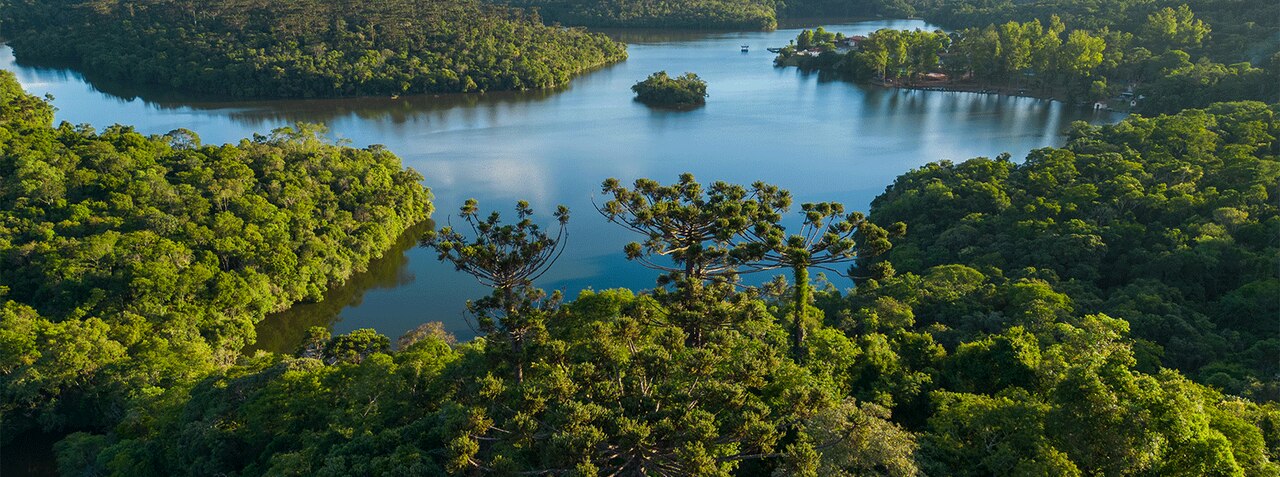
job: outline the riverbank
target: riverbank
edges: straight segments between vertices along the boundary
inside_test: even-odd
[[[1047,100],[1099,110],[1124,113],[1132,113],[1134,104],[1120,97],[1104,100],[1090,101],[1073,98],[1068,88],[1059,86],[1050,88],[1034,88],[1019,84],[996,84],[974,80],[970,77],[954,79],[942,72],[933,72],[918,74],[909,79],[889,80],[868,75],[866,71],[848,67],[847,58],[854,50],[846,48],[830,51],[819,52],[812,50],[795,51],[788,48],[783,50],[774,58],[775,67],[783,68],[794,67],[807,72],[817,72],[821,75],[834,76],[842,81],[862,85],[886,88],[926,91],[974,93]]]
[[[1060,102],[1075,106],[1128,114],[1132,112],[1135,105],[1122,97],[1096,101],[1083,101],[1071,98],[1063,88],[1043,89],[1039,88],[1033,89],[1017,86],[983,84],[972,81],[927,80],[908,83],[885,82],[883,81],[851,82],[888,88],[924,91],[957,92],[998,95],[1003,96],[1039,99]]]

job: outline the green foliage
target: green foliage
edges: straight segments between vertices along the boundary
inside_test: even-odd
[[[833,50],[835,47],[836,33],[828,32],[821,26],[815,30],[811,31],[807,29],[803,30],[797,37],[795,41],[795,47],[799,49],[806,49],[815,48],[823,50]]]
[[[644,237],[644,242],[631,242],[624,249],[628,259],[667,274],[665,283],[685,279],[697,281],[732,281],[738,275],[740,266],[752,263],[762,258],[766,250],[756,246],[747,233],[770,220],[776,222],[790,203],[790,194],[762,183],[755,184],[750,191],[744,186],[717,181],[706,190],[690,173],[683,173],[677,183],[665,186],[651,179],[637,179],[631,188],[624,187],[616,177],[602,182],[601,192],[611,197],[599,210],[608,220]]]
[[[1242,45],[1239,35],[1210,35],[1210,25],[1186,5],[1175,5],[1138,16],[1139,7],[1119,13],[1122,22],[1094,12],[1048,11],[1020,22],[1021,15],[982,15],[950,23],[963,27],[952,33],[885,30],[874,32],[849,51],[840,52],[831,45],[814,41],[812,32],[805,30],[796,41],[796,49],[784,49],[774,63],[835,74],[847,79],[913,85],[923,73],[946,73],[948,83],[955,87],[985,90],[993,88],[1083,101],[1114,100],[1117,108],[1134,108],[1145,113],[1173,113],[1185,108],[1204,107],[1216,102],[1251,100],[1280,101],[1280,46],[1273,38],[1280,38],[1280,25],[1259,25],[1249,20],[1248,44]],[[1238,19],[1240,13],[1200,8],[1220,18]],[[1255,53],[1241,58],[1241,47]],[[933,13],[946,21],[946,15],[936,8]],[[1060,14],[1076,28],[1068,30]],[[801,54],[810,47],[823,52]],[[1229,22],[1223,25],[1227,31],[1236,31]]]
[[[2,18],[16,55],[26,61],[71,63],[93,77],[112,81],[147,82],[168,89],[242,97],[323,97],[534,89],[564,85],[576,73],[625,59],[625,47],[602,35],[542,25],[537,16],[476,1],[409,0],[371,3],[322,0],[283,3],[259,1],[247,2],[148,1],[115,3],[84,0],[24,0],[4,9]]]
[[[1149,45],[1149,49],[1168,47],[1178,49],[1194,48],[1199,47],[1202,41],[1209,35],[1210,27],[1201,20],[1196,18],[1188,5],[1182,4],[1177,9],[1166,7],[1157,11],[1148,16],[1143,35]]]
[[[1010,22],[1048,21],[1050,17],[1057,16],[1067,23],[1093,31],[1131,32],[1138,37],[1138,45],[1158,53],[1166,48],[1185,49],[1190,52],[1202,51],[1212,58],[1225,63],[1248,61],[1258,64],[1280,48],[1280,24],[1274,20],[1280,12],[1280,5],[1266,0],[1248,0],[1229,2],[1214,0],[1163,0],[1151,2],[1127,0],[1104,0],[1096,2],[1084,2],[1076,0],[1051,0],[1036,2],[1019,2],[1003,0],[990,2],[969,0],[949,1],[921,0],[913,3],[922,16],[938,23],[958,29]]]
[[[21,94],[13,75],[5,72],[0,78],[5,103],[0,108],[0,298],[0,386],[5,438],[36,425],[48,430],[110,426],[126,416],[130,400],[146,400],[235,361],[238,351],[254,341],[254,324],[269,313],[303,300],[318,300],[325,289],[347,279],[390,246],[404,229],[426,218],[432,209],[418,173],[401,168],[398,157],[381,148],[355,149],[331,143],[318,126],[301,125],[228,145],[201,145],[193,132],[179,130],[164,136],[144,136],[125,126],[112,126],[99,133],[86,126],[51,125],[51,106],[38,99]]]
[[[1275,231],[1280,225],[1275,199],[1280,176],[1276,139],[1280,126],[1275,110],[1260,103],[1230,103],[1153,118],[1133,117],[1111,127],[1076,126],[1067,148],[1034,150],[1022,165],[1003,160],[976,159],[959,164],[935,163],[904,175],[872,205],[872,220],[911,222],[914,231],[886,256],[900,269],[911,270],[948,263],[964,263],[979,269],[1043,278],[1049,286],[1071,290],[1072,304],[1037,298],[1033,316],[1044,316],[1044,307],[1105,313],[1128,320],[1144,347],[1148,366],[1169,366],[1236,393],[1254,393],[1262,399],[1274,399],[1274,360],[1256,361],[1280,339],[1274,326],[1258,326],[1276,313]]]
[[[390,348],[390,341],[387,337],[377,334],[373,329],[360,329],[345,335],[332,338],[324,347],[323,357],[326,363],[343,362],[350,362],[359,363],[369,356],[375,353],[386,353]]]
[[[1216,102],[1233,101],[1245,99],[1274,99],[1277,92],[1276,86],[1280,70],[1266,70],[1254,67],[1248,63],[1225,65],[1202,60],[1193,64],[1185,63],[1172,69],[1165,75],[1145,86],[1143,92],[1147,97],[1143,103],[1143,111],[1151,113],[1174,113],[1186,108],[1202,108]]]
[[[706,82],[693,73],[686,73],[680,76],[672,78],[664,70],[652,74],[646,79],[635,84],[631,88],[636,95],[636,100],[652,106],[687,107],[705,104],[705,99],[708,95],[706,91]]]
[[[865,260],[884,253],[891,247],[888,231],[866,221],[861,212],[845,213],[843,204],[833,202],[803,203],[800,211],[804,218],[797,233],[788,234],[785,227],[779,223],[781,218],[773,208],[766,207],[757,213],[751,234],[761,253],[753,254],[763,268],[782,267],[790,268],[794,275],[792,310],[794,317],[792,325],[793,347],[799,352],[807,335],[808,320],[807,313],[812,301],[812,290],[809,278],[809,268],[823,269],[851,277],[855,275],[856,266],[851,266],[847,273],[830,268],[834,264],[853,261],[861,256]],[[786,206],[791,202],[789,194],[774,187],[757,185],[753,192],[762,203]],[[905,224],[899,222],[893,226],[895,237],[905,233]],[[882,261],[877,270],[883,270],[885,265]],[[856,236],[862,239],[860,246]]]
[[[690,174],[669,186],[641,178],[630,188],[605,180],[603,215],[643,237],[624,249],[628,258],[662,272],[655,291],[584,291],[570,304],[531,286],[562,250],[567,210],[559,209],[560,234],[544,233],[521,202],[514,225],[480,216],[473,200],[461,209],[471,235],[446,227],[424,238],[444,259],[496,289],[493,295],[468,303],[486,336],[459,345],[438,326],[424,325],[397,342],[366,329],[338,336],[316,327],[294,356],[238,355],[262,314],[313,298],[359,269],[431,210],[419,177],[382,148],[357,150],[330,143],[316,127],[302,125],[231,145],[205,146],[188,130],[147,138],[126,128],[50,127],[53,109],[5,76],[0,87],[0,379],[5,437],[27,427],[86,428],[56,445],[58,465],[68,475],[961,475],[1280,475],[1280,384],[1276,384],[1280,277],[1276,275],[1280,130],[1276,107],[1258,103],[1228,103],[1101,127],[1074,124],[1067,147],[1036,150],[1018,165],[1007,156],[931,164],[903,175],[872,204],[871,221],[830,201],[802,205],[803,221],[795,232],[781,225],[791,195],[765,183],[699,185]],[[1088,30],[1023,19],[952,36],[925,32],[879,32],[851,59],[875,64],[880,76],[903,80],[941,66],[976,76],[1057,70],[1076,86],[1105,92],[1116,78],[1145,78],[1151,88],[1178,77],[1215,82],[1207,98],[1257,79],[1249,65],[1230,74],[1177,48],[1210,49],[1214,39],[1189,9],[1153,7],[1123,14],[1145,22],[1139,38],[1074,15]],[[807,270],[855,259],[863,276],[849,292],[811,286]],[[795,276],[794,290],[776,281],[763,290],[741,286],[738,273],[788,267]],[[1036,9],[1042,4],[991,3],[992,11]],[[822,47],[835,36],[808,31],[806,43]],[[970,53],[942,65],[945,48]],[[804,355],[793,354],[797,332],[804,339]],[[109,12],[137,5],[95,5]]]
[[[906,0],[791,0],[778,4],[779,17],[793,19],[816,18],[914,18],[918,16],[912,1]]]
[[[911,79],[918,73],[928,72],[940,65],[940,56],[952,42],[951,37],[941,31],[928,32],[919,30],[905,31],[883,29],[872,33],[861,43],[862,52],[851,55],[850,58],[861,62],[863,68],[876,73],[881,80]],[[849,66],[855,69],[859,66]]]

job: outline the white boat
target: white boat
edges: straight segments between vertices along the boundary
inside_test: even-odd
[[[741,47],[741,51],[744,52],[748,52],[749,50],[749,45],[742,45]]]

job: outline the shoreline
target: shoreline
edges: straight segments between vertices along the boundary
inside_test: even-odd
[[[1088,107],[1091,102],[1071,100],[1051,91],[1044,94],[1039,94],[1029,89],[1004,86],[981,85],[976,83],[943,81],[906,84],[887,83],[880,81],[865,81],[845,80],[851,83],[862,85],[876,86],[888,89],[915,90],[922,91],[960,92],[1037,99],[1041,100],[1054,101],[1073,106]],[[1132,114],[1133,110],[1125,108],[1117,108],[1112,106],[1113,100],[1108,99],[1104,102],[1106,106],[1094,110]]]
[[[800,72],[811,73],[815,72],[821,75],[831,75],[840,81],[861,86],[871,86],[892,89],[924,91],[959,92],[1029,98],[1059,102],[1065,104],[1087,108],[1091,101],[1080,101],[1071,99],[1060,89],[1038,90],[1033,88],[1004,85],[980,84],[971,80],[927,79],[910,82],[893,82],[875,79],[864,80],[856,79],[818,67],[805,67],[801,58],[813,58],[795,54],[787,56],[780,54],[774,58],[774,68],[797,68]],[[1092,102],[1096,104],[1103,103],[1105,107],[1095,107],[1094,110],[1132,114],[1132,108],[1114,107],[1115,98]]]

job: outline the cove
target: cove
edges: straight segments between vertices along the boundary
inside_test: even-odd
[[[1107,124],[1123,117],[1046,100],[956,92],[898,90],[829,81],[788,68],[775,68],[766,47],[783,46],[800,32],[797,28],[774,31],[725,33],[628,31],[608,32],[629,45],[629,60],[578,77],[564,89],[549,91],[331,100],[233,101],[153,92],[126,85],[99,84],[70,70],[16,65],[8,48],[0,49],[0,65],[14,73],[29,93],[54,95],[57,119],[102,128],[117,122],[132,125],[145,134],[161,134],[180,127],[196,131],[206,144],[233,141],[298,121],[327,123],[332,135],[356,145],[383,144],[424,176],[435,197],[435,224],[457,223],[456,210],[466,198],[475,197],[484,211],[497,209],[510,215],[515,200],[526,200],[549,221],[556,203],[572,208],[567,251],[538,285],[563,290],[570,299],[582,288],[652,288],[656,274],[625,260],[621,247],[634,238],[594,211],[602,179],[615,176],[627,183],[643,176],[670,183],[687,170],[703,181],[770,182],[792,191],[797,202],[835,200],[862,211],[899,174],[929,162],[1010,153],[1018,159],[1034,148],[1062,145],[1064,131],[1073,120]],[[487,291],[468,276],[454,271],[408,236],[367,272],[332,290],[323,303],[298,305],[259,324],[260,348],[290,352],[307,326],[328,325],[337,333],[368,327],[394,338],[425,321],[440,321],[462,340],[474,336],[463,316],[465,299],[483,296]],[[709,83],[707,105],[690,111],[654,110],[633,101],[630,86],[661,69],[675,75],[693,71]],[[878,20],[824,25],[828,31],[863,35],[880,28],[933,28],[920,20]],[[833,279],[840,288],[851,284]]]

